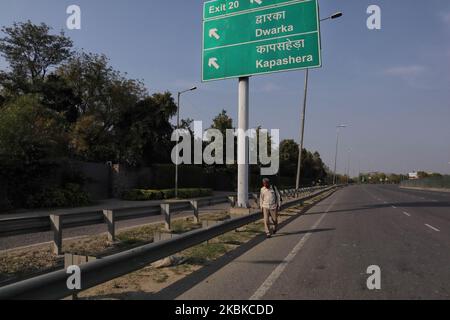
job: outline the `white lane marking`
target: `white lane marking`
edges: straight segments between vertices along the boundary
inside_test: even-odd
[[[396,206],[392,206],[393,209],[397,209],[397,207]]]
[[[330,205],[321,218],[312,226],[312,230],[302,237],[300,241],[283,261],[277,267],[257,290],[249,300],[261,300],[274,284],[276,282],[290,262],[294,259],[314,232],[315,228],[316,230],[320,224],[327,215],[336,202],[338,198],[337,197]]]
[[[437,232],[440,232],[440,230],[428,224],[426,224],[424,225],[431,229]]]
[[[407,212],[403,212],[403,214],[409,217],[412,217],[410,216],[412,215]]]

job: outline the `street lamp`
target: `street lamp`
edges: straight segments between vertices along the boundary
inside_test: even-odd
[[[328,20],[333,20],[339,18],[343,16],[343,13],[341,12],[337,12],[332,15],[326,18],[319,20],[322,22]]]
[[[196,87],[192,87],[192,88],[178,92],[177,107],[177,137],[176,154],[176,158],[175,179],[175,198],[178,198],[178,175],[179,163],[178,165],[179,159],[179,151],[178,144],[179,134],[178,130],[180,129],[180,112],[181,104],[180,106],[181,95],[184,93],[196,90],[198,88]]]
[[[303,107],[301,125],[301,136],[299,150],[298,164],[297,171],[296,183],[296,187],[297,191],[300,187],[301,169],[302,156],[302,152],[304,145],[304,136],[305,126],[306,114],[307,100],[307,96],[309,80],[309,69],[306,69],[305,76],[304,98],[303,103]],[[324,21],[332,19],[336,19],[343,16],[343,12],[338,12],[324,19],[320,20],[321,22]]]
[[[338,149],[339,145],[340,129],[349,127],[346,125],[340,125],[338,126],[337,127],[337,133],[336,150],[335,158],[334,173],[333,184],[336,185],[337,171],[337,167]]]
[[[349,147],[348,152],[348,160],[347,175],[347,184],[349,184],[350,180],[350,171],[351,155],[351,151],[352,151]]]

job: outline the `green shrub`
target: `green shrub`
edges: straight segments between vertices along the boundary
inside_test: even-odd
[[[91,202],[87,193],[83,191],[81,186],[76,184],[68,184],[61,188],[48,188],[37,194],[30,196],[27,201],[26,206],[29,208],[47,208],[70,207],[76,207],[85,206],[91,204]]]
[[[134,189],[124,193],[122,197],[124,200],[133,201],[141,201],[158,200],[162,200],[164,196],[162,192],[157,190],[148,190],[138,189]]]
[[[211,196],[212,194],[212,190],[210,189],[194,188],[196,189],[193,188],[189,189],[179,189],[178,196],[179,198],[184,199],[200,197],[204,197]]]
[[[160,191],[163,193],[164,197],[164,199],[170,199],[175,198],[175,190],[173,189],[167,189]]]
[[[67,206],[80,206],[89,204],[91,202],[87,193],[83,191],[81,186],[77,184],[69,183],[71,184],[66,184],[64,191],[66,199],[66,203],[70,204]]]
[[[128,191],[123,194],[122,199],[130,201],[147,201],[152,200],[173,199],[175,196],[175,189],[155,190],[132,189]],[[206,197],[211,196],[213,192],[212,189],[200,188],[190,189],[178,189],[178,197],[181,199],[186,199],[200,197]]]
[[[211,189],[206,188],[202,188],[201,190],[200,188],[200,196],[205,197],[212,196],[213,194],[213,190]]]

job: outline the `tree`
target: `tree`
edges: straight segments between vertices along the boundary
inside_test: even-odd
[[[18,98],[6,104],[0,111],[0,155],[6,156],[11,161],[28,163],[64,154],[66,143],[63,126],[63,120],[57,113],[43,107],[40,103],[38,97],[31,95],[27,95]]]
[[[321,158],[320,154],[318,152],[312,153],[303,148],[302,153],[302,165],[301,182],[303,185],[308,184],[321,182],[325,182],[328,175],[327,169]],[[295,177],[297,173],[298,163],[299,145],[293,140],[283,140],[280,145],[280,172],[282,176],[291,177]]]
[[[298,160],[299,146],[294,140],[288,139],[290,140],[283,140],[280,144],[280,171],[281,175],[286,176],[291,176],[295,177],[297,168]]]
[[[171,163],[171,152],[173,144],[171,141],[171,136],[174,129],[170,122],[170,120],[176,112],[177,107],[171,93],[167,92],[163,93],[157,93],[140,101],[132,107],[123,109],[115,127],[115,134],[120,161],[135,165],[142,164],[167,163]]]
[[[141,133],[138,122],[146,118],[142,113],[143,105],[150,107],[147,103],[148,95],[144,85],[140,82],[126,77],[111,67],[106,56],[82,52],[76,54],[56,70],[57,77],[63,80],[75,95],[75,105],[72,111],[77,113],[81,119],[73,126],[71,134],[71,146],[75,156],[84,160],[95,161],[114,161],[135,164],[143,159],[142,148],[143,142],[136,137]],[[171,110],[163,109],[161,114],[153,114],[153,121],[157,122],[161,118],[171,117],[176,109],[172,104]],[[162,95],[153,97],[162,104],[167,103]],[[152,113],[153,111],[149,109],[147,113]]]
[[[72,41],[62,33],[56,35],[50,34],[51,28],[45,24],[36,25],[28,21],[24,23],[15,23],[10,27],[4,27],[1,31],[7,35],[0,39],[0,51],[10,66],[10,72],[0,72],[0,85],[12,96],[22,93],[34,93],[38,91],[38,85],[42,83],[51,68],[57,66],[71,56]]]
[[[114,70],[109,64],[108,58],[104,55],[81,52],[76,54],[63,64],[56,70],[56,74],[67,82],[74,92],[76,96],[80,98],[78,109],[81,115],[94,113],[101,117],[107,123],[115,116],[114,111],[134,104],[148,95],[147,91],[142,83],[138,81],[128,79],[118,71]]]
[[[232,118],[228,115],[226,110],[222,110],[222,112],[213,119],[213,123],[211,127],[212,129],[216,129],[220,131],[224,135],[222,136],[226,136],[226,130],[233,129],[233,122]]]
[[[222,148],[224,157],[228,157],[226,147],[227,143],[226,138],[227,140],[227,130],[233,130],[233,120],[228,114],[226,110],[222,110],[212,121],[211,129],[219,130],[224,138],[223,140],[223,144]],[[234,158],[237,159],[237,137],[234,137],[234,145],[233,143],[234,149]],[[228,167],[228,169],[235,170],[234,166],[227,165],[224,162],[224,165],[216,167],[223,169]],[[218,168],[214,168],[215,171]]]
[[[78,107],[81,102],[81,98],[75,94],[73,88],[69,85],[65,79],[55,74],[51,74],[46,78],[45,82],[42,83],[40,91],[41,101],[44,106],[61,114],[66,119],[69,124],[75,123],[80,115]]]

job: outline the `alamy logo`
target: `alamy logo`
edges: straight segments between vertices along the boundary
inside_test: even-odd
[[[368,7],[367,12],[370,15],[367,20],[367,28],[370,30],[381,30],[381,8],[377,5],[372,5]]]
[[[370,290],[381,290],[381,269],[379,266],[374,265],[370,266],[369,266],[366,273],[371,276],[367,279],[367,288]]]
[[[80,30],[81,28],[81,8],[77,5],[71,5],[67,8],[66,12],[69,16],[67,19],[66,24],[68,29],[71,30]]]
[[[237,165],[243,165],[247,164],[254,165],[262,164],[261,175],[274,175],[278,174],[280,161],[279,156],[280,135],[278,129],[274,129],[270,131],[263,129],[251,129],[246,132],[240,129],[234,130],[230,129],[226,130],[225,137],[223,133],[216,129],[209,129],[203,132],[203,125],[201,121],[195,121],[194,124],[193,138],[191,131],[186,129],[180,129],[173,132],[171,140],[178,144],[173,148],[171,156],[173,163],[177,165],[186,164],[188,165],[193,164],[200,165],[204,164],[211,165],[232,165],[236,164],[235,157],[235,145],[236,137],[247,140],[249,148],[249,153],[247,157],[245,152],[238,152]],[[192,154],[192,143],[194,146],[194,151]],[[203,144],[208,144],[205,148]]]
[[[68,289],[71,290],[81,290],[81,270],[79,266],[73,265],[74,266],[69,266],[66,271],[66,273],[70,275],[67,280],[66,284]]]

